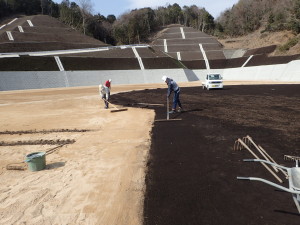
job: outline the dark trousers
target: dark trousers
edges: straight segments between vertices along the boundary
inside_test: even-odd
[[[183,106],[181,106],[180,97],[179,99],[180,95],[180,91],[176,91],[178,92],[174,92],[173,102],[173,106],[172,109],[175,110],[177,105],[177,103],[180,108]]]

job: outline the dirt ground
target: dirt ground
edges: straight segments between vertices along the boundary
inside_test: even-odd
[[[258,183],[237,181],[235,176],[261,176],[273,181],[269,174],[258,165],[243,163],[242,158],[252,158],[246,151],[234,152],[232,148],[236,138],[250,135],[260,144],[280,163],[291,166],[295,163],[283,161],[283,154],[297,155],[299,151],[299,116],[300,108],[299,95],[300,85],[245,85],[237,86],[227,83],[225,90],[204,92],[199,86],[199,82],[181,84],[182,99],[186,112],[173,116],[183,121],[155,123],[153,119],[162,119],[166,117],[166,107],[165,103],[166,85],[162,84],[113,86],[112,102],[128,107],[128,111],[112,113],[105,109],[98,95],[97,87],[83,87],[60,89],[34,90],[0,92],[0,178],[0,224],[173,224],[299,224],[299,218],[290,194],[274,191],[274,188]],[[37,172],[5,169],[8,164],[22,162],[27,154],[39,151],[47,151],[65,141],[71,142],[46,156],[47,168]],[[144,105],[135,103],[151,103],[164,105]],[[48,141],[53,145],[46,145],[44,141]]]
[[[296,162],[284,161],[284,154],[299,156],[300,150],[300,85],[241,85],[239,86],[226,86],[224,90],[204,91],[198,87],[182,88],[181,99],[186,112],[177,114],[171,118],[183,119],[181,121],[155,122],[152,131],[151,147],[146,178],[146,190],[144,204],[144,224],[155,225],[209,224],[214,225],[226,224],[237,225],[244,224],[267,225],[294,225],[299,224],[300,218],[292,198],[291,194],[285,193],[265,184],[253,181],[245,182],[237,180],[236,176],[251,176],[264,178],[276,183],[278,182],[263,166],[257,163],[246,163],[241,160],[254,157],[246,150],[238,151],[232,150],[236,139],[249,135],[269,153],[278,163],[290,167],[294,166]],[[123,103],[137,101],[146,101],[157,104],[165,101],[166,89],[158,89],[119,95],[118,102]],[[166,118],[166,110],[163,106],[155,110],[157,119]],[[284,181],[283,186],[288,187],[288,182],[282,174],[276,174]],[[252,149],[259,156],[258,150]]]

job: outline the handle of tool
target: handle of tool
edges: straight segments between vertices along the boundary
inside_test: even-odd
[[[169,97],[167,97],[167,120],[169,120]]]
[[[104,98],[103,99],[103,100],[110,104],[116,109],[118,109],[115,105],[111,103]]]

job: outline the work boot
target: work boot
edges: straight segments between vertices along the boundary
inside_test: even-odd
[[[181,107],[179,107],[178,111],[179,113],[183,112],[183,108]]]
[[[171,114],[176,113],[176,111],[174,110],[172,110],[168,113]]]

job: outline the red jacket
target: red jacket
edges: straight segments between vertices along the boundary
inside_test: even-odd
[[[111,84],[108,79],[105,83],[105,86],[109,88],[110,88]]]

